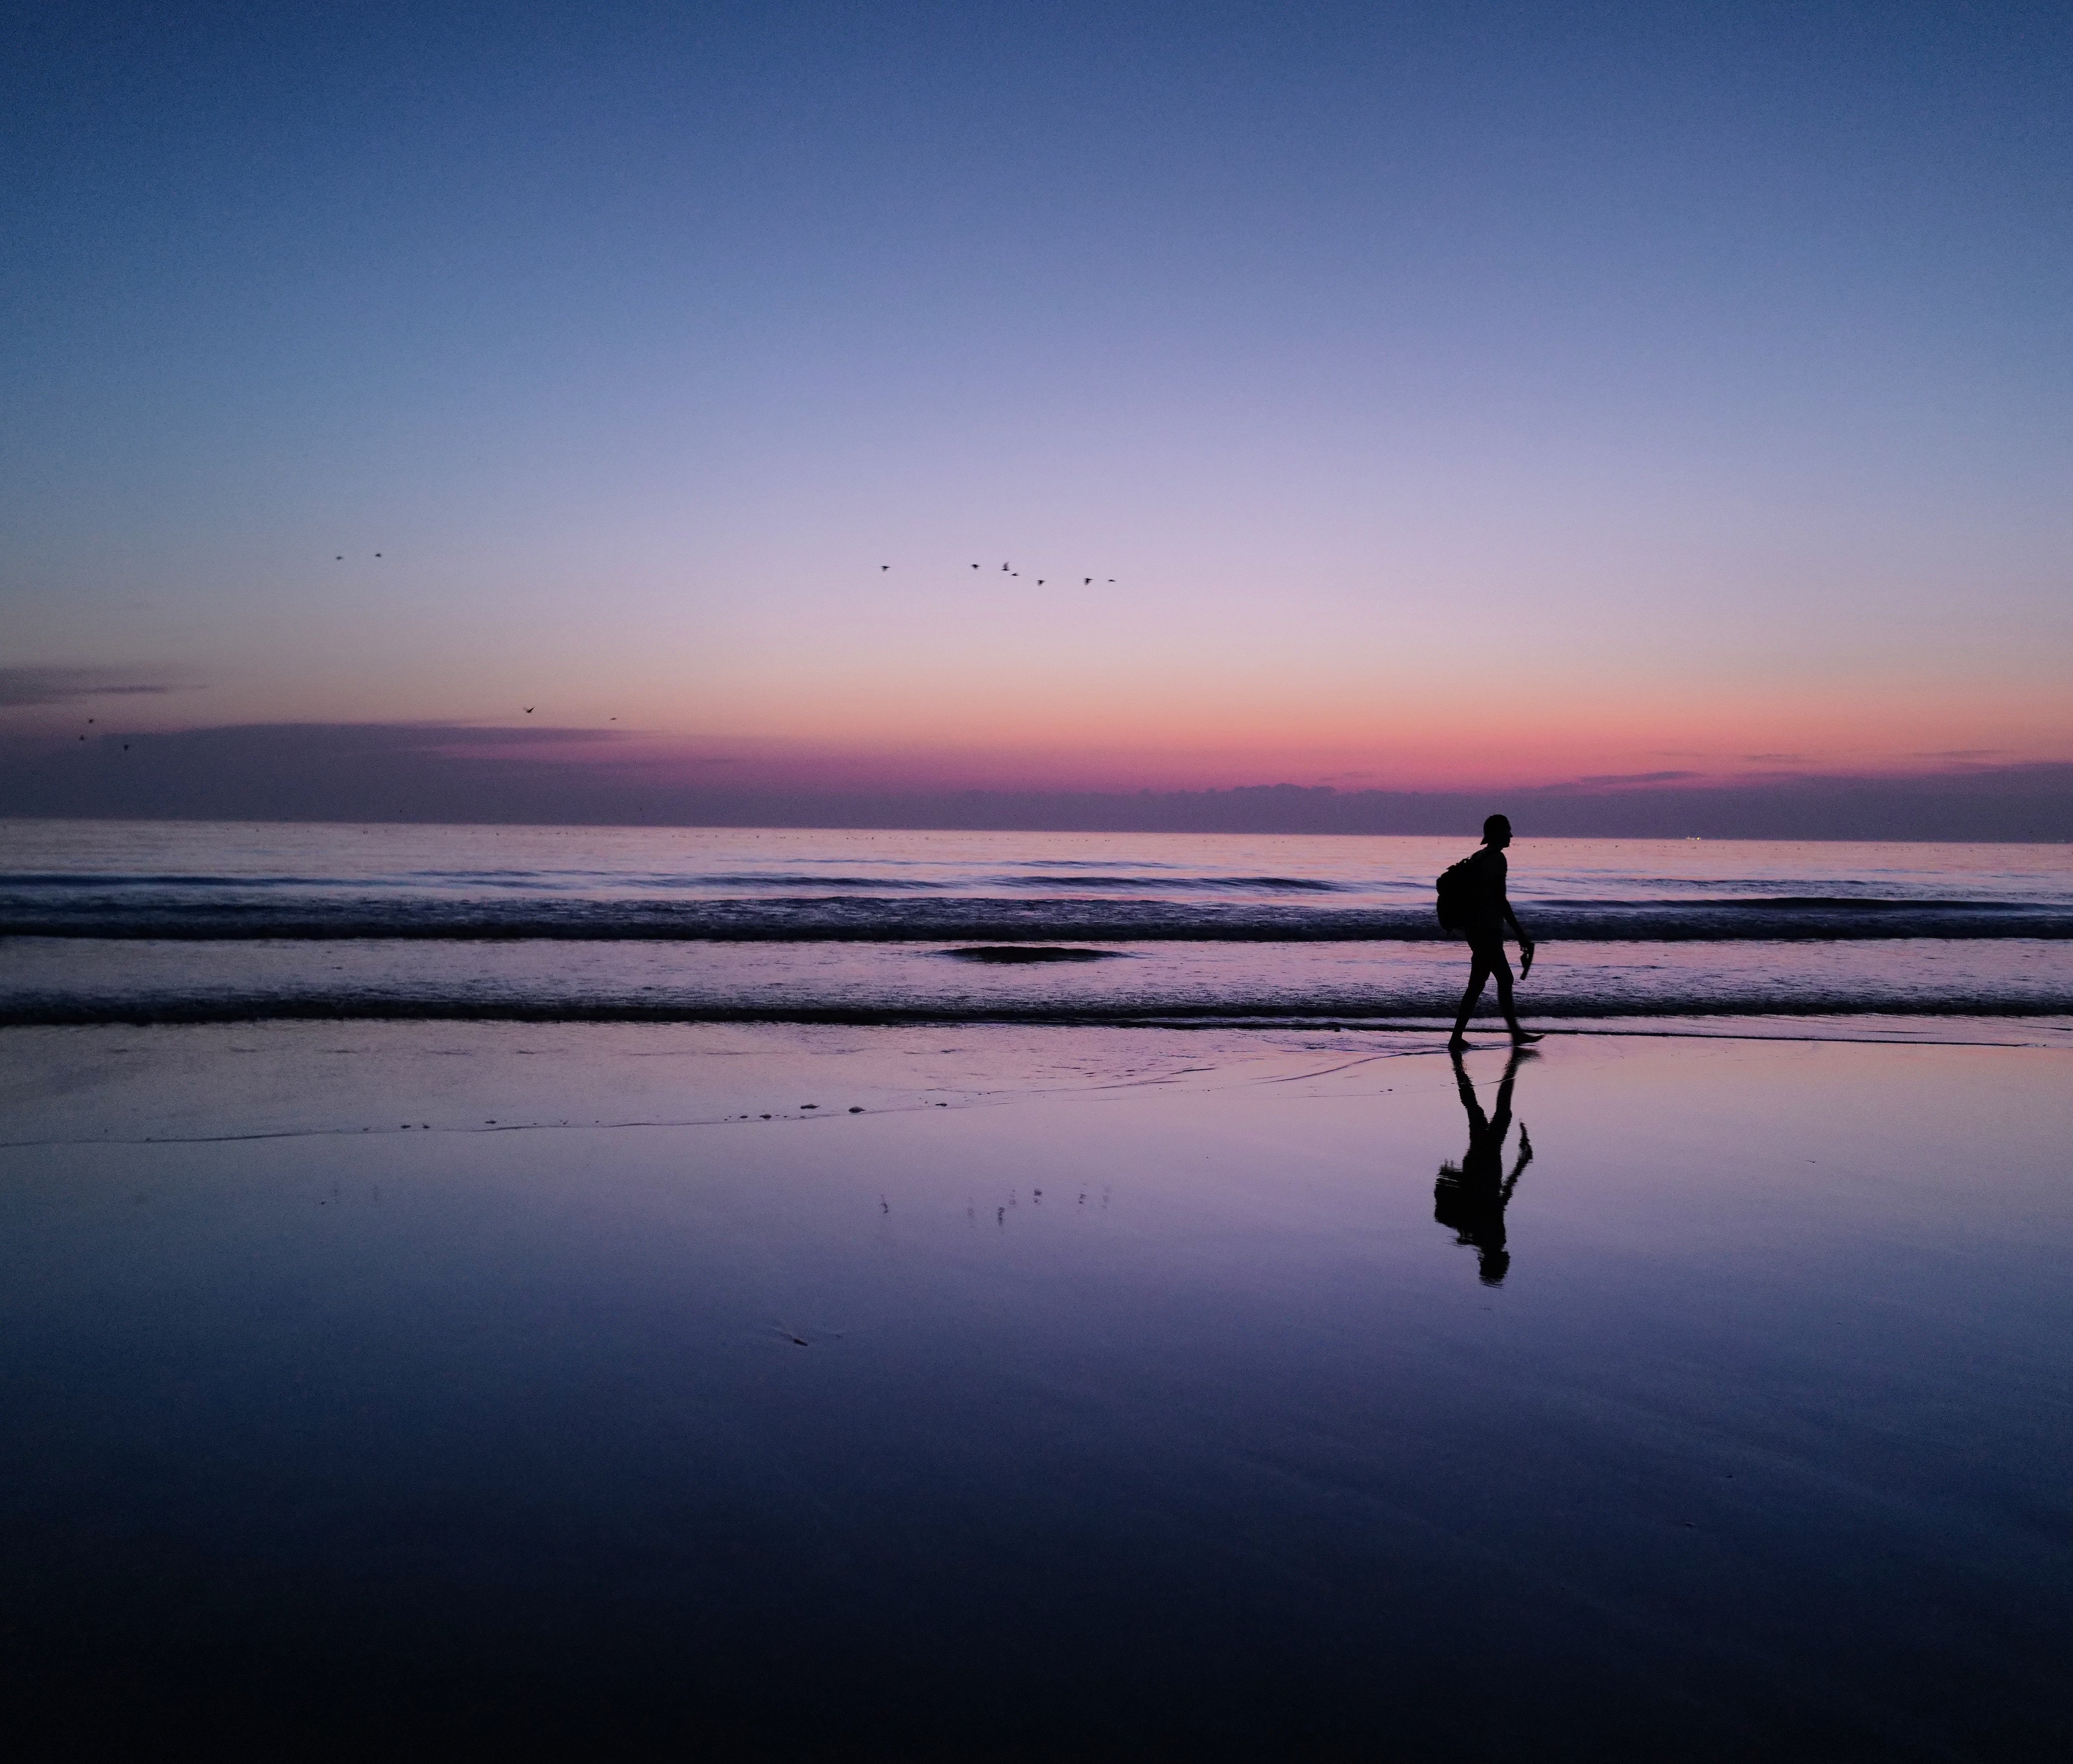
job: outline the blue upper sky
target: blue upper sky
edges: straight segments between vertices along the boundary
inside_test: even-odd
[[[2025,6],[52,6],[12,24],[0,113],[6,356],[0,400],[0,599],[11,665],[181,688],[120,707],[162,723],[544,716],[868,773],[1066,782],[1438,781],[1697,765],[1895,766],[1931,755],[2071,758],[2068,477],[2073,462],[2073,12]],[[71,690],[14,713],[47,724]]]

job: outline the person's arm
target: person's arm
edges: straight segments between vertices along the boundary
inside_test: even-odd
[[[1499,872],[1502,916],[1505,922],[1510,925],[1522,950],[1530,952],[1535,948],[1534,940],[1525,931],[1510,905],[1506,885],[1508,881],[1508,865]],[[1500,854],[1500,863],[1503,861]]]
[[[1526,1126],[1522,1121],[1519,1125],[1519,1152],[1512,1169],[1501,1184],[1499,1196],[1501,1206],[1508,1203],[1524,1169],[1531,1160],[1534,1154]],[[1508,1097],[1502,1108],[1505,1131],[1509,1131],[1510,1114]],[[1500,1154],[1503,1140],[1499,1138]]]

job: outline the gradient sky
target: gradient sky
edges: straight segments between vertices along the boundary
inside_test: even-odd
[[[812,784],[1163,788],[1281,782],[1407,788],[1645,773],[1882,771],[2073,757],[2073,14],[2063,6],[1857,5],[57,6],[14,14],[1,97],[0,658],[15,682],[0,732],[315,720],[604,727],[657,761],[729,761]]]

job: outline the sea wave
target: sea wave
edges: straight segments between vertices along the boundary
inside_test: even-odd
[[[987,879],[990,885],[1017,889],[1128,891],[1141,895],[1154,892],[1197,892],[1340,893],[1350,892],[1347,885],[1321,879],[1277,876],[1210,876],[1160,877],[1155,885],[1140,875],[1101,876],[1074,874],[1069,876],[1006,876]]]
[[[367,939],[788,942],[1458,942],[1440,927],[1429,906],[1337,907],[1293,902],[1065,896],[1041,899],[813,892],[750,899],[442,899],[435,897],[138,898],[123,890],[76,895],[18,890],[0,896],[0,936],[171,940]],[[1538,940],[1648,942],[1899,939],[2073,939],[2073,907],[2026,903],[1845,896],[1778,896],[1754,898],[1520,903],[1520,914]]]

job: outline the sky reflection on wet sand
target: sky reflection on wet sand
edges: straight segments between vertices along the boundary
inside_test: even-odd
[[[253,1733],[596,1735],[782,1754],[1271,1753],[1395,1745],[1423,1756],[1544,1757],[1674,1741],[1682,1755],[2044,1756],[2069,1736],[2059,1646],[2068,1618],[2067,1086],[2060,1049],[1559,1039],[1518,1069],[1511,1106],[1534,1150],[1503,1212],[1509,1266],[1489,1285],[1442,1186],[1471,1138],[1453,1073],[1427,1037],[976,1028],[863,1030],[303,1025],[10,1032],[4,1180],[6,1591],[28,1715],[77,1733],[165,1719]],[[1486,1111],[1506,1061],[1490,1046],[1466,1061]]]

